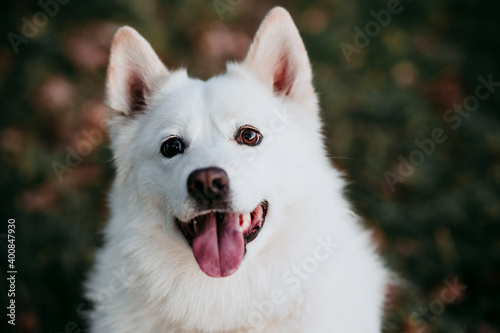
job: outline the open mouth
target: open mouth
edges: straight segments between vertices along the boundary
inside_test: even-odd
[[[263,201],[250,213],[243,214],[227,211],[211,211],[207,213],[201,214],[188,221],[181,221],[176,218],[176,222],[179,228],[192,248],[196,260],[202,270],[208,275],[212,277],[222,277],[231,275],[237,270],[241,263],[243,256],[246,251],[246,244],[254,240],[260,231],[265,221],[268,205],[267,201]]]

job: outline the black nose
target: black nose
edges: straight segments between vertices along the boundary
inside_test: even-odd
[[[197,169],[190,174],[188,178],[187,185],[189,194],[196,199],[198,203],[208,208],[224,202],[227,197],[229,186],[229,181],[227,173],[223,169],[215,167],[208,167],[210,168]]]

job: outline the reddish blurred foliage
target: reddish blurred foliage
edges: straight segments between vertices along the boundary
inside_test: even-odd
[[[13,57],[12,53],[9,49],[5,48],[0,48],[0,72],[5,75],[12,69],[13,63]]]
[[[207,56],[213,58],[214,60],[241,59],[245,56],[251,42],[250,37],[243,32],[231,30],[226,26],[216,23],[208,27],[200,37],[198,46],[203,56]]]
[[[19,315],[18,324],[21,329],[21,331],[26,333],[35,332],[39,332],[40,328],[39,319],[37,315],[34,311],[26,311],[28,312],[23,312],[19,313]]]
[[[94,100],[90,100],[83,104],[80,113],[81,119],[80,124],[84,127],[90,130],[98,130],[104,133],[108,130],[106,123],[107,118],[108,114],[108,108],[103,102]]]
[[[60,189],[57,183],[53,181],[44,184],[37,188],[32,190],[28,190],[23,193],[21,197],[21,204],[27,211],[47,212],[54,209],[58,200],[60,196]]]
[[[302,27],[311,32],[316,33],[323,31],[326,27],[330,21],[330,13],[322,8],[318,7],[314,7],[309,9],[304,13],[300,19],[301,28]]]
[[[63,76],[55,75],[50,76],[41,83],[35,91],[33,102],[33,106],[37,109],[43,111],[60,111],[70,107],[74,104],[75,88],[73,83]]]
[[[400,238],[394,242],[394,247],[397,252],[402,255],[407,256],[413,254],[421,248],[421,244],[418,242],[414,240],[407,238]]]
[[[15,128],[8,128],[0,133],[0,144],[3,151],[11,153],[15,155],[21,154],[25,149],[27,143],[26,134],[19,130]]]
[[[73,64],[76,68],[90,71],[104,68],[107,64],[109,55],[109,51],[113,36],[116,31],[120,26],[114,23],[108,22],[91,22],[79,27],[67,34],[64,43],[64,51],[66,56]]]
[[[415,49],[424,55],[429,56],[436,51],[436,48],[438,44],[438,39],[432,31],[427,29],[422,29],[414,35],[412,40],[414,45]]]
[[[428,328],[422,327],[418,325],[416,325],[414,321],[413,321],[409,318],[407,318],[404,323],[404,333],[430,333]]]
[[[446,303],[457,303],[464,299],[465,295],[467,291],[460,288],[463,284],[459,276],[450,276],[445,280],[446,282],[435,288],[429,292],[430,297],[434,299],[439,299],[445,301],[443,298],[443,294],[447,291],[446,295],[447,294],[454,297],[446,297]]]
[[[404,291],[402,286],[398,285],[396,282],[391,282],[386,286],[385,301],[384,308],[385,312],[389,313],[396,310],[402,306],[403,300]]]
[[[385,246],[386,238],[385,234],[384,233],[381,229],[374,226],[373,226],[369,228],[372,241],[375,245],[377,249],[381,249]]]
[[[90,164],[83,164],[71,169],[71,172],[65,175],[63,184],[65,189],[70,189],[74,186],[80,186],[84,187],[89,186],[100,183],[103,179],[103,172],[101,168],[97,165],[88,163]]]
[[[413,86],[417,83],[418,77],[418,72],[414,65],[411,61],[403,61],[398,63],[392,68],[391,73],[393,78],[397,85],[404,87],[409,87]]]
[[[451,70],[445,70],[439,75],[438,79],[428,84],[424,89],[424,93],[427,97],[429,101],[439,108],[446,109],[452,108],[456,104],[461,104],[466,97],[463,86],[463,81],[455,71]]]

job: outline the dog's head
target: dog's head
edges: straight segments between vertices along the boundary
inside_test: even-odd
[[[228,276],[238,269],[247,250],[250,257],[266,246],[270,238],[262,235],[275,233],[281,221],[281,228],[287,228],[287,212],[299,206],[317,177],[314,170],[324,157],[319,131],[320,125],[317,113],[317,99],[313,89],[310,64],[301,38],[288,12],[281,8],[276,8],[269,13],[261,25],[243,63],[230,63],[225,74],[203,81],[188,77],[185,70],[167,70],[148,43],[134,30],[128,27],[121,28],[114,38],[107,79],[107,99],[112,111],[109,122],[112,145],[117,167],[117,184],[134,195],[129,204],[157,210],[164,218],[165,230],[187,250],[192,251],[199,266],[209,276],[217,277]]]

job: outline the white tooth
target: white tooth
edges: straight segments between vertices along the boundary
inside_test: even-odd
[[[251,223],[251,218],[250,213],[247,213],[243,215],[243,221],[242,226],[241,226],[243,230],[245,230],[249,228]]]

